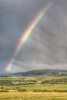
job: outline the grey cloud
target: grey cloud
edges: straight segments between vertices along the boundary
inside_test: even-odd
[[[4,62],[8,63],[8,61],[9,61],[12,56],[13,58],[13,54],[16,47],[23,32],[33,18],[35,15],[36,17],[37,12],[41,9],[44,4],[43,3],[47,4],[46,3],[46,1],[44,0],[41,1],[37,0],[38,1],[34,0],[35,1],[31,0],[0,0],[0,61],[3,62],[1,66],[3,70],[5,65]],[[1,72],[3,71],[2,69]]]
[[[47,64],[51,65],[58,64],[66,64],[67,60],[67,52],[66,54],[67,48],[67,33],[66,35],[67,29],[67,24],[66,20],[67,16],[67,0],[31,0],[0,0],[0,63],[1,67],[0,68],[2,71],[3,72],[5,72],[5,67],[4,67],[7,62],[8,64],[8,60],[9,62],[11,57],[12,58],[16,47],[22,34],[27,27],[31,21],[37,14],[38,10],[39,11],[49,3],[53,1],[55,1],[54,5],[49,10],[37,26],[33,31],[25,45],[21,49],[17,55],[15,59],[14,65],[15,64],[19,66],[24,68],[22,68],[22,71],[25,67],[25,70],[36,68],[37,65],[38,67],[38,63],[41,64]],[[43,65],[43,68],[47,68],[45,67]],[[17,63],[20,62],[21,62],[21,64]],[[60,67],[55,67],[58,68]],[[42,66],[41,67],[38,68],[41,68]],[[61,66],[60,68],[62,68]],[[66,68],[65,66],[64,68]]]
[[[19,58],[21,63],[18,64],[22,67],[25,66],[24,69],[28,68],[27,69],[27,70],[30,69],[41,68],[43,67],[42,66],[38,67],[38,62],[40,66],[40,64],[43,64],[44,67],[43,68],[55,68],[53,66],[51,67],[50,65],[57,65],[56,68],[61,69],[65,69],[63,68],[67,69],[65,68],[67,67],[62,65],[66,65],[67,61],[66,60],[67,56],[66,58],[66,47],[67,49],[66,41],[67,43],[66,38],[66,31],[67,31],[66,27],[67,25],[65,21],[66,21],[66,19],[67,15],[63,12],[66,10],[63,9],[64,5],[64,4],[60,5],[59,3],[58,5],[59,1],[57,1],[53,6],[47,13],[44,17],[43,19],[32,33],[25,47],[27,49],[21,48],[21,49],[19,54],[17,58],[15,59],[19,60]],[[48,67],[45,67],[45,64],[49,65]],[[61,6],[63,5],[63,7]]]

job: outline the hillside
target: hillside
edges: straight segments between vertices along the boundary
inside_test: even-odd
[[[13,75],[21,75],[26,76],[29,75],[27,76],[32,75],[46,75],[59,76],[66,76],[67,74],[67,70],[59,70],[47,69],[43,69],[41,70],[35,70],[24,72],[16,73]]]

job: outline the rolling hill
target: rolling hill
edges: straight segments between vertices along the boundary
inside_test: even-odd
[[[15,73],[13,74],[16,75],[21,75],[26,76],[29,75],[27,76],[32,75],[46,75],[59,76],[66,76],[67,74],[67,70],[60,70],[48,69],[44,69],[40,70],[34,70],[25,72]]]

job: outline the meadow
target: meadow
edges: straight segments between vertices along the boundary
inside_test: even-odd
[[[3,92],[5,93],[0,93],[0,100],[67,100],[67,93],[63,92],[65,93],[51,92],[44,92],[46,93],[42,92],[44,93],[40,92],[39,93],[37,92],[9,92],[7,93]]]
[[[46,75],[42,74],[44,75],[24,75],[26,76],[20,75],[14,75],[4,76],[0,76],[0,100],[67,100],[67,75]]]

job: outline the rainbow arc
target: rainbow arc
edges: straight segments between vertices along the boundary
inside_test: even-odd
[[[47,12],[52,6],[54,3],[55,2],[50,3],[41,11],[37,14],[37,15],[29,25],[29,27],[27,27],[25,31],[24,30],[24,34],[23,32],[20,40],[16,48],[14,53],[13,58],[12,57],[7,67],[6,68],[7,72],[9,68],[10,70],[9,66],[10,68],[12,63],[13,65],[13,63],[15,59],[14,59],[20,50],[27,41],[30,36],[32,33],[32,32],[40,21]]]

